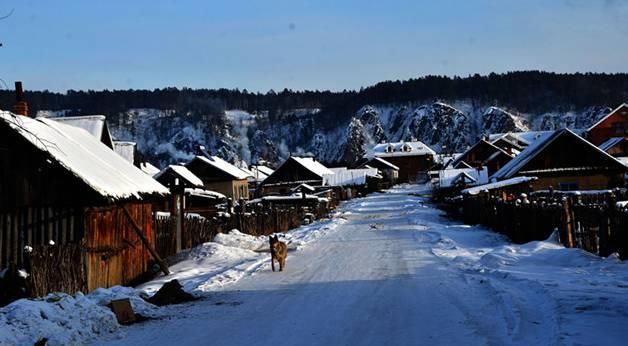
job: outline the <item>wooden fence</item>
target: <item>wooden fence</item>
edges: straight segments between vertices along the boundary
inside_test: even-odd
[[[80,240],[84,233],[84,228],[81,209],[75,208],[23,208],[7,212],[0,212],[0,268],[6,268],[11,261],[19,267],[24,263],[24,247],[28,245],[32,247],[48,244],[51,240],[58,244],[63,244]]]
[[[190,248],[196,246],[205,242],[212,241],[215,235],[221,232],[223,225],[215,220],[196,217],[185,217],[182,230],[182,240],[183,248]],[[176,254],[176,242],[175,219],[168,216],[159,216],[154,219],[155,243],[155,249],[162,259]]]
[[[461,206],[464,222],[470,224],[481,224],[508,236],[513,242],[520,243],[536,240],[545,240],[557,229],[561,243],[567,247],[577,247],[603,257],[616,252],[623,258],[628,258],[628,210],[616,207],[616,195],[607,193],[582,195],[554,193],[548,194],[534,194],[515,200],[508,201],[486,194],[464,197]]]
[[[30,285],[29,290],[30,295],[34,297],[44,296],[50,292],[75,292],[79,291],[83,292],[87,292],[87,279],[84,247],[80,244],[67,244],[63,245],[43,245],[34,247],[33,251],[29,256]]]
[[[222,216],[209,218],[185,217],[182,232],[182,248],[190,248],[213,240],[216,234],[236,229],[243,233],[258,236],[271,234],[277,232],[286,232],[294,228],[301,226],[306,214],[310,214],[315,218],[325,217],[329,211],[324,208],[318,208],[314,210],[310,208],[294,207],[280,209],[275,207],[269,208],[255,205],[246,207],[244,211],[239,210],[227,217]],[[175,219],[169,216],[156,216],[154,222],[156,252],[164,258],[176,254],[176,248]]]

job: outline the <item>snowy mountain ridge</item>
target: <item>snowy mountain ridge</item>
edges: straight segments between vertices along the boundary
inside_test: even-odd
[[[201,115],[177,114],[174,110],[144,109],[130,109],[108,120],[114,137],[119,140],[137,141],[139,152],[161,167],[171,163],[189,161],[197,152],[197,146],[203,145],[213,154],[240,165],[244,165],[262,160],[276,164],[293,154],[310,154],[325,162],[353,163],[363,156],[370,147],[380,142],[418,139],[438,151],[461,152],[484,135],[511,131],[552,130],[564,127],[575,128],[586,128],[609,112],[611,108],[594,106],[578,111],[561,112],[557,111],[538,114],[520,113],[515,110],[492,105],[483,105],[464,100],[446,103],[440,102],[413,104],[364,105],[348,121],[335,126],[330,126],[320,119],[321,109],[304,109],[284,110],[272,118],[267,111],[256,114],[240,110],[227,110],[223,114]]]

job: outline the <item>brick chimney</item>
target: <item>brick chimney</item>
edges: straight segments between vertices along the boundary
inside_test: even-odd
[[[25,116],[28,116],[28,106],[24,99],[24,95],[21,81],[16,81],[15,84],[16,102],[14,105],[12,110],[14,114]]]

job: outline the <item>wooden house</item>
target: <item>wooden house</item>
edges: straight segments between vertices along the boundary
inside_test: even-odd
[[[202,180],[205,189],[218,192],[234,200],[248,200],[249,196],[248,181],[249,175],[239,168],[216,156],[204,157],[206,156],[196,156],[193,160],[185,165],[188,170]]]
[[[333,174],[333,172],[312,157],[299,157],[293,156],[288,159],[260,184],[261,195],[272,193],[286,194],[293,188],[304,183],[316,187],[322,186],[324,174]]]
[[[624,103],[612,111],[589,128],[587,130],[587,139],[595,145],[599,145],[614,137],[628,137],[628,104]]]
[[[484,139],[481,139],[475,144],[451,162],[450,167],[455,169],[468,168],[476,168],[487,167],[489,175],[493,174],[511,160],[513,156],[501,148],[491,143]]]
[[[173,196],[173,200],[169,201],[161,205],[161,210],[167,210],[173,213],[177,212],[173,208],[176,203],[177,198],[181,198],[180,202],[183,213],[196,213],[206,217],[214,216],[216,209],[216,204],[225,202],[226,196],[218,192],[205,190],[203,181],[184,166],[180,165],[170,165],[154,176],[156,180],[169,188]]]
[[[362,164],[357,168],[374,168],[378,169],[382,176],[384,181],[393,184],[398,180],[399,174],[399,167],[396,166],[380,157],[374,157]]]
[[[49,266],[49,277],[38,278],[40,282],[44,280],[50,289],[70,291],[81,290],[85,292],[100,287],[129,284],[148,270],[151,259],[149,253],[154,243],[152,224],[152,201],[168,194],[168,189],[126,161],[98,139],[85,130],[46,118],[35,119],[0,111],[0,240],[0,266],[5,267],[10,261],[19,265],[26,259],[23,250],[26,246],[37,248],[53,241],[59,249],[74,248],[76,256],[69,266],[61,266],[62,257],[43,257],[39,259],[40,264]],[[67,278],[74,278],[69,285]]]
[[[433,150],[423,143],[419,141],[405,142],[383,143],[377,145],[368,153],[369,157],[378,157],[383,159],[399,168],[398,181],[402,183],[407,182],[412,182],[416,181],[420,174],[428,172],[434,165],[435,161],[434,157],[436,154]]]
[[[535,177],[539,178],[534,183],[534,190],[553,188],[560,190],[576,190],[607,189],[624,185],[624,175],[626,168],[621,162],[570,130],[564,129],[556,131],[550,136],[529,146],[520,154],[491,176],[491,180],[498,181],[521,176]]]

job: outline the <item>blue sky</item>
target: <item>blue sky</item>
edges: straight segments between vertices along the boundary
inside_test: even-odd
[[[62,91],[69,89],[96,89],[159,88],[168,86],[202,88],[238,88],[264,92],[270,89],[355,89],[384,80],[406,79],[429,74],[458,75],[536,69],[560,72],[628,72],[628,0],[543,0],[335,1],[232,0],[223,2],[192,0],[75,1],[57,0],[0,0],[0,14],[14,9],[14,14],[0,23],[0,78],[6,81],[23,80],[26,88]]]

